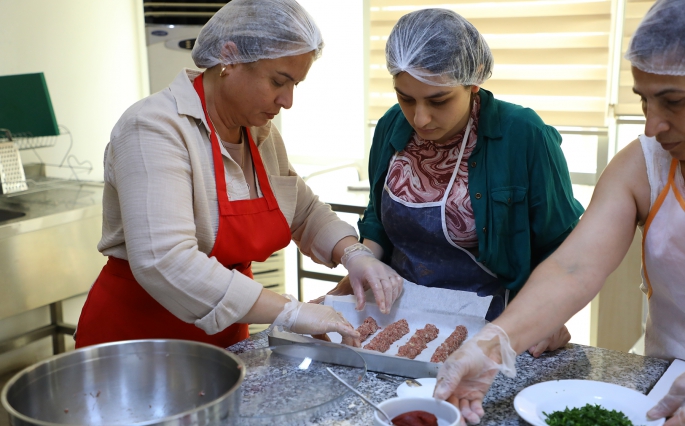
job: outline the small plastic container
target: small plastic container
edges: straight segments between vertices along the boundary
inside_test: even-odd
[[[381,402],[378,406],[385,411],[388,416],[392,419],[398,415],[412,411],[422,410],[434,414],[438,419],[438,426],[458,426],[461,418],[459,410],[453,405],[447,402],[433,398],[411,397],[396,397]],[[381,415],[378,412],[374,412],[374,425],[379,426],[388,426],[387,422],[381,419]]]
[[[436,378],[417,378],[416,381],[422,385],[420,386],[409,386],[405,381],[398,387],[396,392],[398,397],[412,397],[433,398],[433,393],[437,382]]]

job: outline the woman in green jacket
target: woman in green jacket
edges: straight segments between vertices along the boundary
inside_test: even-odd
[[[556,249],[576,225],[584,209],[573,196],[569,173],[560,145],[561,137],[553,127],[546,125],[533,110],[498,100],[480,86],[491,74],[493,59],[490,49],[475,27],[458,14],[444,9],[424,9],[403,16],[393,28],[386,45],[387,68],[393,76],[398,102],[379,121],[374,134],[369,163],[370,202],[358,226],[365,245],[406,279],[420,285],[475,292],[480,296],[494,296],[485,319],[492,320],[501,314],[513,292],[521,288],[535,266]],[[536,356],[547,348],[555,348],[566,343],[570,337],[565,327],[532,351]],[[332,293],[349,293],[349,284],[344,280]]]

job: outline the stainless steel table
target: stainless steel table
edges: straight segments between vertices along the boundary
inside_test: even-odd
[[[74,325],[63,324],[61,301],[87,292],[107,259],[96,250],[101,236],[103,184],[71,181],[46,181],[36,190],[0,197],[0,210],[23,213],[22,216],[0,222],[0,286],[3,290],[3,296],[0,300],[0,319],[5,318],[44,306],[50,306],[50,324],[4,341],[0,341],[0,353],[19,348],[50,335],[53,339],[53,352],[59,353],[64,351],[63,334],[74,334]]]

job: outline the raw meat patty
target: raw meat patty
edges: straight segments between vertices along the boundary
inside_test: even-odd
[[[417,356],[427,347],[427,343],[437,338],[439,330],[434,324],[428,324],[422,329],[418,329],[406,344],[400,347],[398,351],[397,356],[413,359]]]
[[[451,353],[457,350],[466,339],[468,335],[467,329],[462,325],[458,325],[448,338],[437,348],[431,358],[431,362],[444,362]]]
[[[380,352],[386,352],[392,344],[408,333],[409,329],[407,321],[404,318],[389,325],[378,333],[371,341],[371,342],[364,347],[364,349],[374,350]]]
[[[365,341],[369,336],[377,331],[379,327],[375,319],[371,317],[367,317],[361,325],[357,328],[357,332],[359,332],[360,336],[360,342]]]

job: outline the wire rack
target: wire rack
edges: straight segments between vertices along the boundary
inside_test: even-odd
[[[59,125],[59,135],[55,136],[43,136],[35,137],[25,133],[13,134],[7,129],[0,129],[0,143],[12,142],[18,150],[31,150],[42,166],[70,170],[70,176],[65,184],[69,181],[80,181],[80,175],[85,174],[90,174],[94,167],[90,161],[79,161],[71,152],[73,145],[73,137],[67,126]],[[64,155],[59,163],[46,163],[40,155],[37,149],[55,147],[59,139],[66,139],[68,136],[69,144]],[[20,185],[26,189],[22,191],[3,195],[7,197],[25,194],[31,192],[37,192],[54,186],[56,182],[43,182],[24,178],[23,180],[15,182],[6,182],[7,184]]]
[[[54,147],[58,138],[63,132],[64,126],[59,126],[60,135],[46,136],[34,136],[29,132],[12,133],[7,129],[0,129],[0,142],[5,142],[9,141],[14,142],[19,150],[23,150],[48,147]]]

